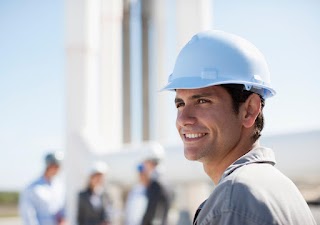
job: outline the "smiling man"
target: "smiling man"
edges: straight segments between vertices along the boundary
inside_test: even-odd
[[[194,224],[201,225],[235,225],[244,224],[248,225],[267,224],[295,225],[316,224],[309,208],[296,186],[290,180],[274,167],[275,163],[273,150],[259,145],[259,138],[264,125],[263,110],[266,98],[273,96],[275,92],[271,87],[268,67],[263,55],[253,44],[238,36],[220,31],[212,30],[197,34],[186,44],[177,57],[174,69],[164,90],[176,90],[175,102],[177,109],[176,127],[184,144],[184,153],[186,158],[190,160],[196,160],[202,163],[205,171],[216,185],[213,192],[197,211],[194,220]]]

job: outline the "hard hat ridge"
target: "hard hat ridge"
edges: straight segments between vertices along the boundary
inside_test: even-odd
[[[259,94],[264,98],[273,96],[275,92],[270,85],[270,76],[267,63],[261,52],[250,42],[238,36],[218,30],[208,30],[210,31],[201,32],[195,35],[183,48],[177,57],[173,72],[169,77],[167,85],[161,90],[190,89],[194,89],[223,84],[243,84],[246,90],[250,90]]]

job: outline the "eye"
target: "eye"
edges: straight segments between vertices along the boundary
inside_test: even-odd
[[[208,103],[209,101],[210,100],[202,99],[198,99],[198,104]]]
[[[178,108],[185,105],[184,102],[180,102],[176,103],[176,108]]]

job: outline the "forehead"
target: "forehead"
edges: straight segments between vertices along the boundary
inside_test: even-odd
[[[219,86],[212,86],[208,87],[195,89],[177,89],[176,92],[176,98],[186,98],[194,96],[206,96],[219,95],[221,92],[223,88]]]
[[[59,164],[53,163],[51,164],[50,164],[46,167],[54,168],[58,168],[61,166]]]
[[[94,173],[90,176],[95,177],[103,177],[105,175],[101,173]]]

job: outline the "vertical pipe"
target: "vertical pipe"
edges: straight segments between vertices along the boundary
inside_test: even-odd
[[[131,13],[130,0],[125,0],[123,10],[123,47],[122,51],[123,59],[123,92],[122,99],[123,121],[123,143],[130,143],[131,141],[131,96],[131,72],[130,74],[131,62],[130,39],[131,35],[130,30],[130,15]]]
[[[150,117],[149,90],[150,90],[149,81],[150,74],[149,67],[150,63],[149,50],[152,46],[150,46],[149,39],[150,23],[149,25],[150,17],[150,9],[151,1],[142,0],[142,13],[141,17],[142,23],[142,77],[142,83],[143,87],[142,92],[143,102],[142,106],[143,120],[143,133],[142,133],[144,142],[145,141],[150,140],[150,129],[149,131]]]
[[[131,101],[131,142],[138,143],[142,141],[144,115],[142,110],[143,104],[143,98],[142,96],[144,87],[142,82],[143,78],[142,71],[143,63],[142,54],[142,50],[141,19],[141,0],[131,0],[130,5],[131,12],[130,19],[130,34],[131,32],[130,41],[130,51],[131,63],[130,67],[131,77],[131,91],[130,95]]]

